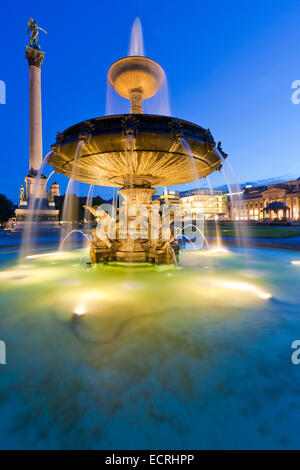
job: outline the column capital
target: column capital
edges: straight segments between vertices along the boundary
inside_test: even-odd
[[[25,58],[28,60],[29,66],[35,66],[41,68],[44,58],[44,52],[41,51],[32,47],[26,46]]]

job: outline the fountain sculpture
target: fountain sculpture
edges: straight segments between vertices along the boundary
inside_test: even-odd
[[[141,56],[130,56],[121,59],[112,64],[108,72],[108,81],[117,93],[130,101],[130,114],[114,115],[91,119],[77,124],[57,134],[56,143],[51,147],[53,152],[49,159],[56,172],[84,183],[121,188],[118,193],[124,198],[123,208],[126,212],[126,218],[129,223],[138,216],[132,214],[132,206],[143,204],[147,209],[150,227],[155,202],[151,198],[156,192],[154,187],[174,185],[193,181],[204,177],[221,168],[221,156],[210,130],[186,121],[168,116],[143,114],[143,101],[155,95],[165,81],[165,73],[161,66],[152,59]],[[172,238],[171,231],[168,241],[160,236],[154,241],[149,230],[137,239],[128,235],[125,238],[117,215],[115,237],[99,237],[94,230],[90,254],[93,263],[117,261],[122,262],[149,262],[157,264],[169,264],[174,262],[174,253],[178,252],[178,244]],[[81,146],[80,158],[75,159],[76,151],[79,142]],[[187,155],[186,146],[189,146],[194,161],[191,165],[191,155]],[[108,215],[100,212],[100,219]],[[96,216],[95,210],[88,208]]]

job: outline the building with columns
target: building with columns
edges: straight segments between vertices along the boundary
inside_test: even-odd
[[[300,178],[297,180],[257,187],[245,187],[241,195],[237,196],[233,196],[229,199],[228,208],[229,218],[233,220],[252,220],[256,221],[281,220],[287,219],[291,221],[300,221]],[[277,205],[271,204],[276,202],[281,203]]]
[[[171,205],[178,204],[182,215],[188,214],[195,218],[197,217],[197,214],[204,214],[206,220],[217,220],[215,219],[223,220],[227,219],[227,207],[228,195],[221,191],[215,190],[212,191],[205,188],[200,188],[180,192],[172,190],[165,190],[163,194],[159,196],[154,196],[154,199],[159,200],[161,204],[167,204]]]
[[[52,191],[53,197],[60,196],[60,190],[59,185],[56,181],[51,184],[50,189]]]
[[[196,213],[204,213],[206,220],[223,220],[227,219],[227,207],[228,195],[220,191],[216,190],[212,191],[208,189],[194,189],[188,191],[180,192],[179,197],[182,214],[189,213],[196,218]]]

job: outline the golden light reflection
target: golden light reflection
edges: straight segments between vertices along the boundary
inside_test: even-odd
[[[45,253],[41,254],[31,255],[26,256],[26,259],[35,259],[51,257],[64,257],[66,253],[58,251],[56,252]]]
[[[300,265],[300,260],[294,260],[296,261],[291,261],[291,264],[294,265]]]
[[[190,250],[188,252],[190,254],[194,257],[195,255],[198,256],[202,256],[206,257],[213,256],[218,256],[227,255],[231,254],[231,251],[223,247],[212,247],[212,248],[197,250],[198,251]],[[185,254],[183,255],[187,254],[187,252],[188,251],[182,253]]]
[[[250,292],[256,295],[260,298],[265,300],[269,299],[273,296],[272,295],[259,289],[259,288],[254,285],[251,284],[238,281],[220,281],[216,283],[220,286],[224,288],[233,290],[238,291]]]
[[[85,314],[86,312],[85,308],[83,306],[79,306],[74,309],[74,314],[75,314],[79,316],[81,316]]]
[[[223,247],[213,247],[208,250],[208,254],[229,254],[230,252],[229,250]]]

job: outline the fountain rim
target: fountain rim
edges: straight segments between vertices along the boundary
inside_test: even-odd
[[[55,171],[70,178],[68,166],[74,163],[72,146],[82,140],[87,151],[83,150],[80,161],[84,162],[87,159],[94,159],[100,154],[107,158],[113,153],[117,155],[124,150],[124,139],[131,135],[137,145],[135,151],[165,155],[181,156],[179,162],[186,158],[187,154],[180,146],[182,139],[186,139],[191,146],[194,160],[197,164],[197,170],[200,178],[221,169],[222,165],[214,139],[209,130],[191,122],[169,116],[145,114],[115,114],[117,115],[104,116],[77,123],[57,135],[56,143],[51,146],[53,153],[48,163],[54,166]],[[154,173],[145,168],[145,172],[139,175],[152,181],[151,186],[175,185],[193,181],[198,178],[186,177],[182,182],[174,175],[169,174],[162,177],[158,174]],[[99,181],[103,180],[100,184],[95,180],[87,180],[89,170],[82,168],[75,179],[84,183],[99,184],[104,186],[119,187],[124,184],[111,181],[113,177],[121,175],[111,175],[108,182],[107,176],[99,177]],[[93,148],[94,139],[105,138],[109,148]],[[151,136],[156,135],[158,139],[158,144],[152,144],[148,147],[147,142],[153,142]],[[116,144],[111,144],[113,135],[117,137]],[[171,150],[173,143],[177,143],[177,149]]]
[[[126,113],[118,114],[113,114],[91,118],[81,121],[68,127],[61,132],[57,133],[63,136],[66,134],[71,134],[67,137],[71,137],[75,133],[72,131],[79,131],[78,136],[77,135],[79,141],[79,135],[81,128],[90,123],[93,124],[97,122],[101,122],[107,120],[133,118],[144,120],[151,118],[166,120],[170,120],[170,122],[182,124],[189,128],[197,130],[203,133],[209,131],[209,129],[201,126],[190,121],[174,116],[165,115],[159,114],[154,114],[142,113],[143,114]],[[93,135],[93,129],[89,132]],[[65,143],[64,140],[60,143]]]

